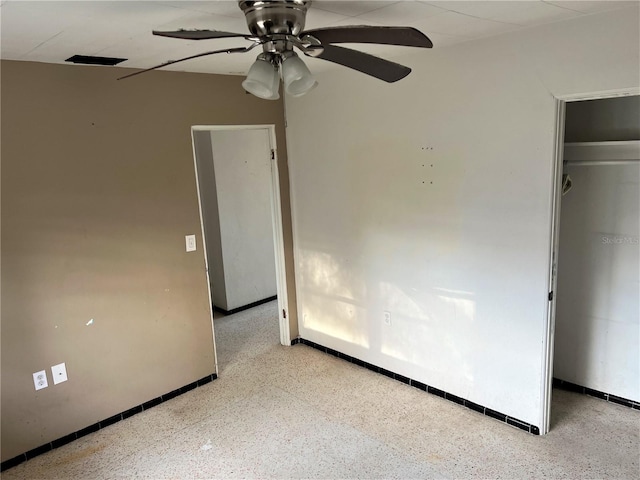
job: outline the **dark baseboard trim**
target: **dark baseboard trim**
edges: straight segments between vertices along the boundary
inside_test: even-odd
[[[553,387],[565,390],[588,395],[594,397],[613,403],[628,407],[636,410],[640,410],[640,402],[620,397],[607,393],[596,390],[556,378],[553,378]]]
[[[442,398],[512,426],[534,435],[541,435],[538,427],[462,398],[444,391],[374,365],[351,356],[302,338],[296,338],[291,343],[292,345],[303,344],[363,367],[424,391]]]
[[[252,308],[272,301],[277,299],[277,295],[275,296],[269,297],[252,303],[244,306],[229,310],[226,310],[214,305],[213,304],[213,309],[225,315],[230,315]]]
[[[162,395],[130,409],[120,413],[77,431],[58,439],[54,440],[15,457],[5,461],[0,464],[0,471],[4,471],[37,456],[59,447],[67,444],[75,440],[132,416],[136,414],[165,402],[187,392],[217,379],[217,374],[214,373],[182,387]]]

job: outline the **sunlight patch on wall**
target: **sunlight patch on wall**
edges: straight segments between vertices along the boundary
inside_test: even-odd
[[[303,280],[303,284],[308,285],[308,290],[316,293],[320,293],[330,295],[335,298],[340,298],[348,301],[352,301],[357,298],[363,298],[366,293],[366,288],[363,283],[353,276],[351,272],[345,270],[341,267],[340,262],[329,253],[321,252],[304,251],[299,266],[300,275]]]
[[[305,309],[302,320],[302,324],[304,328],[365,348],[369,348],[369,340],[366,334],[367,328],[367,309],[349,302],[339,301],[329,297],[308,294]]]
[[[475,300],[472,299],[473,294],[469,292],[441,288],[437,288],[436,291],[443,292],[437,296],[443,301],[454,305],[455,313],[456,318],[461,318],[467,322],[465,323],[470,323],[474,321],[476,317],[476,307]]]
[[[428,292],[419,292],[413,287],[409,293],[390,283],[381,283],[380,288],[381,294],[389,306],[392,317],[392,326],[382,326],[381,345],[381,353],[395,359],[416,365],[427,366],[428,369],[438,373],[449,371],[453,368],[472,384],[474,378],[472,364],[463,353],[469,349],[463,332],[476,320],[476,307],[473,293],[439,288],[435,288]],[[441,352],[444,347],[448,352],[447,357],[456,361],[444,364],[442,354],[434,355],[433,352]]]
[[[429,321],[429,316],[417,300],[405,292],[397,286],[387,282],[382,282],[379,289],[381,298],[383,299],[386,309],[398,315],[415,319]]]
[[[305,251],[299,263],[300,274],[304,280],[302,284],[307,285],[301,292],[305,299],[304,308],[301,321],[302,327],[365,348],[369,348],[369,341],[367,333],[367,315],[366,308],[356,302],[358,298],[366,298],[367,289],[363,282],[350,273],[346,273],[338,260],[328,253],[323,252]]]

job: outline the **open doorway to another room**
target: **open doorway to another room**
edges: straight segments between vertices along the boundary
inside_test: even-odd
[[[569,411],[572,403],[581,401],[575,394],[585,395],[636,409],[640,408],[640,248],[639,244],[640,194],[640,96],[619,97],[569,102],[565,104],[561,189],[558,196],[559,204],[556,208],[557,281],[555,291],[555,328],[552,370],[554,391],[552,422],[561,420],[561,410]]]
[[[273,338],[272,342],[290,346],[285,272],[280,197],[274,125],[260,126],[197,126],[192,128],[195,167],[199,198],[206,266],[208,277],[218,362],[222,374],[232,358],[251,348],[253,336]]]

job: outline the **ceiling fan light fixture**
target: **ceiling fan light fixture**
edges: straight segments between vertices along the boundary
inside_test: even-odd
[[[286,92],[294,97],[298,97],[307,93],[317,86],[318,83],[313,76],[303,61],[299,58],[295,52],[291,52],[283,59],[281,67],[284,85]]]
[[[250,68],[246,78],[242,83],[243,88],[250,93],[260,98],[270,100],[277,100],[279,97],[279,77],[277,65],[273,63],[271,56],[263,53],[258,56],[256,60]]]

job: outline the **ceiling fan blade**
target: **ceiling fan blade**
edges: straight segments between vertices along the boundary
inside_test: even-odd
[[[333,27],[310,30],[302,32],[299,36],[310,35],[318,40],[323,44],[344,43],[366,43],[383,44],[428,48],[432,48],[433,44],[429,38],[417,29],[410,27],[365,26],[346,26],[344,27]]]
[[[389,83],[395,82],[407,76],[412,71],[408,67],[362,52],[332,45],[325,45],[321,47],[308,47],[308,50],[312,53],[308,56],[312,56],[348,67],[369,75]],[[313,53],[314,50],[321,51],[321,53]]]
[[[215,54],[224,53],[242,53],[247,52],[259,44],[255,43],[247,47],[239,47],[219,50],[202,53],[183,58],[182,59],[169,61],[159,65],[129,74],[118,78],[120,80],[128,78],[144,73],[163,67],[188,60],[196,58]]]
[[[153,35],[174,38],[193,40],[215,39],[220,38],[228,38],[239,37],[248,38],[250,35],[214,30],[186,30],[182,29],[177,31],[153,31]]]

